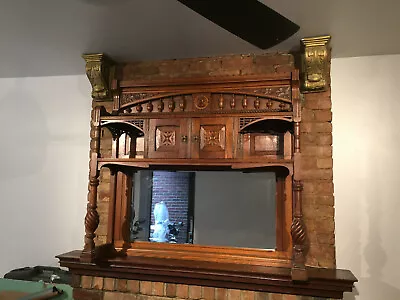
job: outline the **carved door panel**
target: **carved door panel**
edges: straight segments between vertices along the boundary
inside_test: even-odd
[[[232,118],[200,118],[192,120],[192,135],[191,137],[192,145],[191,158],[232,158],[233,132],[233,123]]]
[[[188,124],[188,119],[150,119],[149,133],[148,156],[150,158],[187,158]]]

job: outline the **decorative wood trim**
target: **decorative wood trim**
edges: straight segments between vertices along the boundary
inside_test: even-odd
[[[259,85],[264,82],[268,82],[268,85],[274,86],[281,85],[286,85],[290,84],[291,76],[291,72],[282,72],[278,73],[268,74],[263,75],[233,76],[203,77],[166,79],[146,80],[121,80],[119,86],[123,89],[132,88],[130,89],[153,90],[161,90],[166,88],[175,91],[181,89],[194,89],[196,86],[202,89],[206,86],[212,86],[213,88],[228,87],[228,88],[233,85],[246,85],[250,86]]]
[[[307,267],[306,271],[309,277],[307,282],[292,282],[291,268],[285,268],[217,263],[210,261],[199,262],[195,264],[191,261],[186,260],[162,259],[147,257],[119,257],[98,263],[82,263],[79,259],[80,251],[73,251],[58,256],[61,266],[66,267],[74,274],[90,276],[120,278],[125,279],[155,281],[225,288],[231,288],[267,292],[342,299],[344,291],[350,292],[354,284],[357,280],[351,272],[346,270],[311,268]]]

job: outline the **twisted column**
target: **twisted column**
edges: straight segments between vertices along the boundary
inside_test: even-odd
[[[291,228],[291,232],[293,247],[292,270],[292,279],[299,281],[304,281],[308,278],[306,269],[305,264],[305,257],[304,250],[305,252],[306,233],[304,224],[302,216],[302,201],[301,194],[303,189],[303,185],[301,181],[295,180],[293,182],[293,188],[294,196],[293,194],[294,207],[293,218]]]

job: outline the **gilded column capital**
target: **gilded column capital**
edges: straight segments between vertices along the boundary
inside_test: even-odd
[[[330,62],[330,53],[329,42],[331,38],[330,36],[321,36],[317,37],[301,38],[301,59],[302,63],[301,70],[301,89],[303,93],[324,91],[327,89],[329,82],[330,70],[329,66]]]
[[[96,54],[86,54],[82,55],[82,56],[86,62],[86,74],[91,84],[92,88],[92,98],[95,100],[112,100],[110,89],[110,83],[112,79],[112,75],[114,63],[109,57],[102,53]]]

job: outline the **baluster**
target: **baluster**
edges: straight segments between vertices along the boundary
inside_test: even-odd
[[[255,109],[259,109],[260,107],[260,101],[258,97],[257,96],[254,102],[254,107]]]
[[[248,104],[247,95],[244,95],[244,97],[242,101],[242,105],[243,109],[247,109]]]
[[[80,259],[85,262],[93,262],[95,257],[95,245],[94,240],[95,236],[95,232],[99,224],[99,215],[97,211],[97,190],[99,183],[99,174],[97,166],[97,160],[99,156],[101,127],[100,126],[100,107],[95,107],[92,112],[91,131],[90,155],[89,174],[88,199],[87,210],[85,218],[85,232],[84,247]]]
[[[270,100],[268,100],[266,104],[267,109],[270,110],[272,107],[273,106],[273,102]]]
[[[299,153],[300,151],[300,122],[294,122],[294,151],[295,153]]]
[[[158,111],[161,112],[164,110],[164,103],[162,99],[160,99],[160,101],[157,107]]]
[[[235,97],[234,93],[232,96],[231,103],[230,102],[231,109],[234,109],[236,105]]]
[[[147,103],[147,110],[148,112],[152,112],[153,110],[153,106],[152,101],[151,101]]]
[[[221,111],[224,107],[224,99],[223,94],[221,94],[219,99],[218,106],[220,110],[221,108]]]
[[[173,98],[172,96],[168,104],[168,108],[170,112],[173,112],[175,108],[175,100],[174,102]]]
[[[138,113],[142,112],[143,108],[141,104],[140,104],[136,106],[136,110]]]
[[[185,97],[186,96],[182,96],[182,97],[179,103],[179,107],[180,111],[184,111],[185,109],[186,104]]]

